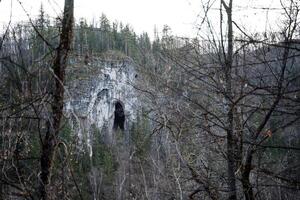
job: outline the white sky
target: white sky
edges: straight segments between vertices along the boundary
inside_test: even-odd
[[[137,33],[147,32],[152,36],[155,25],[160,31],[165,23],[172,27],[172,32],[177,35],[184,36],[195,36],[196,32],[195,24],[201,22],[201,2],[204,0],[75,0],[75,16],[77,20],[81,17],[86,18],[89,22],[93,19],[98,19],[104,12],[111,21],[117,20],[131,25]],[[269,11],[268,13],[264,10],[258,10],[252,7],[271,7],[280,8],[279,0],[235,0],[234,3],[237,6],[234,11],[234,19],[247,28],[254,31],[263,31],[267,17],[270,23],[275,25],[278,21],[279,11],[275,10]],[[42,2],[47,13],[53,18],[62,11],[64,0],[20,0],[23,4],[28,13],[32,16],[36,16]],[[13,21],[26,20],[27,16],[19,4],[17,0],[2,0],[0,4],[0,24],[8,23],[11,9],[10,6],[12,1],[12,16]],[[219,11],[214,9],[209,16],[214,20],[218,20]],[[213,7],[218,8],[219,0]]]

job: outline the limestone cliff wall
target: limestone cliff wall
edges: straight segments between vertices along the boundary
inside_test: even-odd
[[[113,125],[115,116],[115,106],[118,101],[121,104],[124,110],[125,118],[125,133],[130,127],[130,123],[136,120],[138,105],[138,97],[133,87],[137,76],[133,62],[129,59],[111,60],[104,60],[93,58],[88,64],[75,60],[71,61],[71,66],[67,71],[68,77],[66,89],[65,112],[71,121],[73,128],[77,130],[79,138],[86,138],[88,143],[91,137],[90,132],[92,124],[100,130],[106,128],[107,130],[104,136],[108,142],[114,142],[114,137]]]

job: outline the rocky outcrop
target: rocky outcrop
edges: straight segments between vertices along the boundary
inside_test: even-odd
[[[137,77],[135,70],[134,64],[131,60],[127,58],[116,60],[103,60],[99,58],[92,58],[88,64],[75,59],[71,61],[71,67],[67,69],[68,77],[66,89],[65,113],[69,118],[73,127],[78,133],[79,138],[86,138],[88,144],[92,136],[90,130],[92,125],[101,130],[104,128],[108,129],[103,136],[108,143],[115,143],[114,137],[115,129],[124,129],[124,132],[128,132],[131,122],[135,121],[138,101],[136,93],[132,85],[133,85]],[[122,120],[117,121],[124,124],[114,124],[120,114],[120,110],[123,115],[123,123]]]

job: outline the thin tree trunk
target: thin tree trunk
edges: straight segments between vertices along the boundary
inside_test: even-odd
[[[287,43],[287,48],[286,46],[283,53],[282,66],[280,77],[278,83],[278,90],[276,96],[276,98],[268,112],[261,123],[257,129],[255,134],[253,140],[256,141],[270,119],[273,113],[281,100],[283,91],[282,91],[285,74],[286,69],[287,65],[288,57],[290,50],[290,45],[291,44]],[[254,154],[256,149],[254,145],[252,145],[247,152],[246,157],[244,168],[242,171],[242,182],[243,190],[246,200],[254,200],[254,195],[252,187],[250,181],[250,174],[252,169],[252,165],[253,155]],[[289,41],[292,37],[286,39],[286,41]]]
[[[225,76],[225,90],[226,112],[227,118],[226,122],[227,144],[227,170],[228,176],[229,198],[227,199],[233,200],[237,200],[236,189],[236,180],[235,176],[236,164],[235,156],[237,152],[235,151],[237,150],[234,137],[234,116],[233,109],[234,111],[234,106],[232,102],[233,98],[232,91],[232,75],[233,53],[233,33],[232,10],[232,4],[233,0],[230,0],[227,5],[224,0],[220,0],[222,4],[225,9],[227,17],[227,24],[228,28],[227,35],[227,50],[225,58],[225,64],[224,68]]]
[[[246,200],[254,200],[254,196],[252,186],[250,182],[250,176],[252,165],[252,156],[254,152],[253,151],[249,149],[248,152],[244,168],[242,172],[242,180],[241,180],[243,188],[243,192]]]
[[[73,29],[73,20],[74,4],[74,0],[65,0],[63,21],[62,24],[62,29],[60,37],[60,43],[56,51],[55,59],[53,65],[52,69],[54,74],[55,84],[53,92],[52,113],[52,121],[48,123],[47,131],[44,139],[43,140],[41,158],[40,157],[41,173],[40,178],[41,178],[39,191],[40,195],[40,199],[46,200],[49,199],[49,194],[48,189],[50,181],[50,176],[51,168],[53,160],[54,153],[57,142],[57,138],[60,128],[61,119],[63,114],[64,84],[65,69],[67,65],[68,56],[70,49],[72,39]]]
[[[294,1],[290,1],[290,9],[287,17],[289,18],[288,25],[286,28],[287,32],[285,38],[284,44],[286,45],[283,51],[280,75],[277,86],[278,88],[276,94],[276,98],[272,104],[268,112],[261,123],[258,127],[254,136],[253,140],[256,141],[270,119],[272,115],[282,98],[284,91],[284,86],[285,76],[288,64],[289,55],[290,53],[291,41],[293,38],[295,31],[297,27],[298,23],[297,18],[298,20],[299,8],[293,10]],[[253,154],[255,153],[256,149],[255,145],[251,145],[249,149],[245,157],[246,157],[244,168],[242,172],[242,181],[243,189],[246,200],[255,200],[252,187],[250,181],[250,175],[252,168]],[[294,17],[293,14],[291,14],[294,13]]]

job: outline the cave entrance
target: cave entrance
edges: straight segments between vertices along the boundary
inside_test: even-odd
[[[114,119],[113,129],[116,130],[119,128],[122,130],[124,130],[125,117],[123,104],[119,101],[118,100],[115,104]]]

